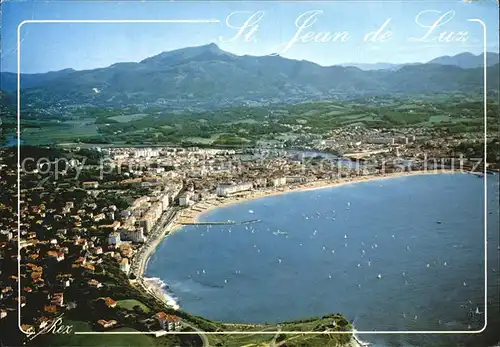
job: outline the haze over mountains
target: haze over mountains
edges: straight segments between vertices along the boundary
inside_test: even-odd
[[[293,60],[277,56],[239,56],[223,51],[215,43],[203,46],[191,47],[162,53],[137,63],[120,63],[104,68],[83,71],[65,70],[43,74],[22,74],[21,81],[23,103],[73,105],[87,104],[118,107],[131,104],[143,104],[170,107],[216,107],[235,104],[277,102],[298,102],[310,99],[340,98],[401,93],[407,94],[422,93],[479,91],[482,87],[482,57],[466,53],[451,57],[439,57],[426,64],[415,64],[364,71],[356,67],[334,66],[325,67],[308,61]],[[488,62],[496,64],[488,68],[489,88],[498,89],[498,54],[488,53]],[[2,90],[12,92],[16,90],[16,73],[1,73]]]
[[[476,55],[468,52],[464,52],[454,56],[446,56],[438,57],[426,63],[428,64],[451,65],[460,67],[466,69],[483,67],[484,58],[484,54]],[[381,62],[381,63],[366,64],[358,63],[351,63],[341,64],[341,66],[349,67],[348,66],[360,68],[362,70],[378,70],[385,69],[396,70],[404,66],[421,65],[425,63],[411,63],[403,64],[385,63]],[[487,66],[492,66],[499,63],[499,53],[487,52]]]

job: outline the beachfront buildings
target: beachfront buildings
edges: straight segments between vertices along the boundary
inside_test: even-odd
[[[124,235],[126,239],[130,239],[135,242],[143,242],[141,234],[148,234],[164,212],[166,211],[169,205],[170,196],[168,192],[163,193],[152,196],[144,196],[136,199],[127,210],[121,211],[121,216],[123,220],[123,227],[120,232]],[[143,231],[136,230],[135,227],[140,227]]]
[[[272,179],[271,184],[275,187],[284,186],[287,182],[287,178],[285,177],[279,177]]]
[[[143,243],[147,240],[146,239],[144,235],[144,228],[139,226],[132,225],[128,225],[120,229],[120,236],[122,240],[127,241],[131,241],[135,243]]]
[[[216,191],[217,196],[224,197],[226,197],[232,194],[233,194],[250,190],[254,187],[252,183],[242,183],[238,184],[228,183],[222,183],[217,186]]]
[[[179,196],[179,206],[184,206],[182,207],[188,206],[192,204],[191,198],[193,197],[193,193],[189,191],[185,192]]]

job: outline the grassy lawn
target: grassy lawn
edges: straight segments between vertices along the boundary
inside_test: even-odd
[[[117,302],[117,306],[125,309],[132,310],[133,310],[133,307],[137,305],[141,307],[145,312],[149,312],[150,310],[149,308],[139,301],[134,299],[131,299],[127,300],[120,300]]]

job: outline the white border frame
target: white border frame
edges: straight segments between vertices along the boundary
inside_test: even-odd
[[[319,335],[328,334],[371,334],[375,335],[388,334],[479,334],[486,330],[488,322],[487,310],[488,311],[487,301],[488,285],[487,257],[488,253],[487,246],[487,218],[488,214],[487,207],[487,168],[486,164],[487,154],[487,62],[486,54],[487,52],[486,25],[481,19],[474,18],[467,21],[480,23],[483,29],[483,97],[484,119],[484,258],[484,274],[485,278],[484,289],[484,325],[480,330],[472,331],[468,330],[462,331],[341,331],[337,332],[277,331],[259,331],[255,332],[241,331],[213,332],[167,332],[166,334],[178,335],[185,334],[191,335],[195,334],[202,335],[221,335],[242,334],[249,335],[268,334],[272,335],[281,334],[315,334]],[[21,278],[20,230],[21,222],[20,212],[21,210],[20,195],[20,173],[21,169],[20,160],[20,145],[21,139],[20,135],[21,95],[20,86],[21,78],[21,29],[23,25],[30,23],[220,23],[220,20],[214,19],[187,20],[182,19],[172,20],[26,20],[21,22],[17,28],[17,121],[18,125],[17,130],[17,159],[18,163],[17,178],[18,210],[17,220],[18,224],[18,280]],[[99,334],[106,335],[126,335],[130,334],[149,335],[155,335],[155,332],[74,332],[74,334],[89,335]],[[21,302],[18,300],[18,327],[21,332],[27,335],[29,334],[21,328]],[[18,281],[18,298],[21,298],[21,280]]]

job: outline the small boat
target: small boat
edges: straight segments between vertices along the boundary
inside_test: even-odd
[[[447,262],[445,261],[443,265],[446,266],[447,266]]]
[[[477,306],[475,312],[475,314],[479,314],[478,315],[483,313],[481,311],[480,313],[479,306]]]
[[[226,278],[224,282],[225,283],[226,283],[227,285],[228,281]]]
[[[382,277],[381,274],[378,274],[377,277],[379,279],[383,278]]]
[[[345,239],[347,239],[347,235],[345,233],[344,238]]]
[[[255,212],[252,210],[247,211],[251,214],[253,214]]]
[[[442,224],[442,221],[438,221],[435,223],[439,224]]]

